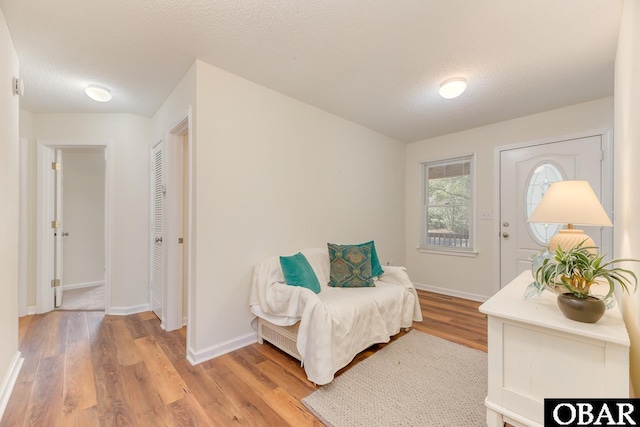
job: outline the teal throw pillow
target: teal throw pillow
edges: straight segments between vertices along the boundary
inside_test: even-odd
[[[372,276],[375,277],[381,276],[384,272],[380,263],[376,250],[374,240],[369,242],[363,243],[357,246],[370,245],[371,249],[371,258]]]
[[[302,253],[299,252],[292,256],[280,256],[280,263],[286,283],[287,285],[304,287],[309,289],[318,294],[321,290],[320,284],[314,271],[306,258]]]
[[[328,249],[330,261],[330,277],[329,286],[336,287],[375,287],[372,275],[371,260],[371,245],[339,245],[328,243]]]

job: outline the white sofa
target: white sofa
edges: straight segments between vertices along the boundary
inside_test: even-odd
[[[388,266],[383,267],[385,272],[375,282],[376,287],[360,288],[338,288],[328,286],[330,269],[327,247],[301,250],[309,262],[321,285],[321,291],[317,295],[309,289],[285,284],[278,256],[272,257],[256,265],[253,274],[250,299],[250,310],[256,317],[255,322],[259,341],[266,340],[300,360],[310,381],[319,385],[330,383],[336,372],[350,362],[360,352],[374,344],[386,342],[403,328],[410,328],[413,321],[421,321],[422,317],[418,297],[404,267]]]

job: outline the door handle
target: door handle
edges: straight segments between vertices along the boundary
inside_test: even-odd
[[[155,243],[161,243],[162,241],[162,237],[156,237],[155,239]]]
[[[503,238],[507,238],[509,237],[509,233],[505,232],[503,232],[502,235]]]

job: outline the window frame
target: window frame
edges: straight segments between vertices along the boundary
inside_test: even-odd
[[[426,161],[420,163],[420,211],[419,244],[417,248],[419,252],[451,255],[458,256],[474,257],[478,254],[476,233],[477,225],[477,217],[476,213],[477,207],[476,198],[477,194],[476,163],[476,153],[474,153],[434,160]],[[444,245],[432,245],[428,244],[427,239],[428,226],[427,225],[427,212],[429,207],[427,191],[428,183],[428,171],[430,167],[467,162],[468,160],[470,167],[469,176],[471,180],[470,187],[471,192],[469,204],[469,247],[463,247]]]

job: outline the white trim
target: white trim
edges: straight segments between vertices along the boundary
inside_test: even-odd
[[[37,307],[35,306],[28,306],[26,315],[28,316],[33,315],[37,313]]]
[[[196,318],[195,287],[196,283],[195,276],[195,263],[194,263],[196,252],[195,236],[196,228],[195,201],[195,187],[196,183],[195,176],[195,161],[196,149],[194,139],[192,109],[190,105],[185,115],[188,119],[187,162],[187,207],[187,243],[187,275],[187,318],[186,323],[187,327],[186,342],[187,348],[191,348],[191,343],[195,342],[196,324]]]
[[[416,248],[418,252],[423,253],[427,253],[434,254],[455,256],[466,257],[475,257],[480,253],[476,250],[467,250],[445,249],[437,249],[432,246],[427,247],[420,247]]]
[[[105,314],[111,314],[111,266],[112,234],[114,217],[112,203],[111,192],[115,191],[112,187],[111,180],[115,178],[114,167],[114,163],[111,159],[112,154],[110,141],[107,141],[105,149],[105,237],[105,287],[104,292]]]
[[[251,332],[251,333],[229,340],[223,342],[219,344],[208,347],[200,351],[196,351],[189,347],[187,356],[187,360],[193,365],[201,363],[242,348],[252,344],[258,342],[257,332]]]
[[[124,316],[132,314],[142,313],[143,312],[150,311],[150,307],[149,303],[126,307],[112,307],[109,314],[112,315]]]
[[[21,358],[21,354],[18,350],[14,355],[9,368],[3,379],[2,384],[0,384],[0,420],[1,420],[14,387],[25,358]]]
[[[500,248],[500,205],[500,192],[501,152],[510,150],[556,143],[576,139],[600,136],[601,138],[604,157],[602,161],[602,181],[603,207],[610,216],[615,228],[615,218],[613,210],[614,191],[613,172],[613,160],[614,156],[613,145],[613,128],[600,128],[592,130],[562,136],[502,145],[494,148],[494,206],[493,233],[494,238],[493,245],[493,266],[494,272],[493,289],[494,293],[500,290],[501,259]],[[603,232],[603,246],[609,243],[613,249],[613,232],[611,239]]]
[[[609,129],[601,134],[602,151],[603,155],[602,160],[602,171],[601,202],[603,207],[611,219],[615,228],[614,195],[615,190],[614,181],[614,158],[613,143],[614,139],[613,134],[613,129]],[[602,232],[602,248],[610,248],[606,251],[613,259],[614,247],[614,234],[612,228],[610,233]],[[622,303],[619,307],[623,310]],[[612,191],[607,191],[609,189]]]
[[[53,149],[38,141],[37,144],[37,209],[36,244],[37,248],[36,257],[36,301],[37,313],[44,313],[53,310],[53,290],[47,285],[52,278],[52,266],[42,260],[52,260],[53,258],[51,249],[53,236],[49,233],[45,232],[47,228],[47,224],[53,217],[53,208],[50,204],[47,195],[51,192],[52,178],[49,173],[45,173],[47,164],[53,161]]]
[[[501,405],[496,404],[490,401],[487,396],[484,402],[486,407],[492,411],[502,416],[503,426],[505,422],[514,425],[520,424],[531,427],[544,427],[544,425],[538,423],[533,420],[505,408]]]
[[[18,250],[19,254],[18,301],[18,316],[22,317],[28,314],[28,253],[29,244],[28,235],[29,226],[28,215],[29,184],[28,163],[28,138],[20,138],[19,141],[19,235],[19,243]]]
[[[73,284],[62,285],[63,290],[68,290],[84,288],[100,286],[100,285],[104,285],[106,283],[103,281],[97,281],[93,282],[88,282]]]
[[[179,135],[183,135],[186,133],[190,133],[191,129],[191,123],[189,119],[191,118],[191,106],[186,111],[177,117],[174,121],[168,128],[172,130],[169,132]]]
[[[113,219],[111,201],[111,180],[114,175],[110,149],[111,140],[37,140],[37,216],[36,289],[36,313],[44,313],[53,310],[53,302],[52,289],[49,284],[52,277],[43,260],[52,258],[50,240],[54,237],[44,231],[49,229],[52,207],[48,205],[47,194],[52,184],[51,174],[42,173],[51,169],[47,166],[53,159],[52,151],[58,148],[99,147],[104,148],[106,165],[105,170],[105,314],[110,314],[110,288],[111,266],[111,234]]]
[[[500,203],[501,197],[500,190],[501,184],[500,180],[501,172],[500,170],[501,166],[501,152],[504,150],[500,147],[494,147],[494,153],[493,172],[494,176],[493,181],[494,186],[493,207],[493,227],[491,236],[493,236],[493,284],[492,288],[494,294],[500,290],[501,262],[500,239],[501,223],[500,225],[501,216]]]
[[[444,295],[480,302],[485,302],[491,297],[482,295],[476,294],[445,288],[424,284],[413,282],[414,287],[417,289]]]

